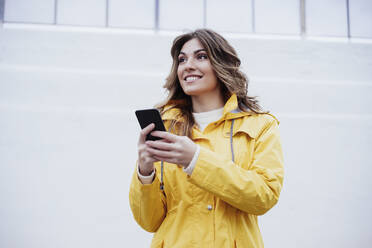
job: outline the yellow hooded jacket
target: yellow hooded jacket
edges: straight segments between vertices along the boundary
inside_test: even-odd
[[[258,248],[264,247],[258,224],[257,216],[265,213],[277,203],[283,183],[283,158],[277,120],[272,115],[238,111],[237,95],[232,95],[225,105],[223,116],[217,121],[209,124],[202,133],[196,126],[192,132],[192,140],[200,146],[200,153],[191,176],[187,175],[179,165],[164,163],[164,191],[160,190],[160,162],[155,163],[156,175],[152,184],[143,185],[138,178],[136,169],[133,175],[129,194],[130,206],[135,219],[142,228],[150,232],[155,232],[151,246],[152,248],[169,247],[175,248],[208,247],[214,248],[227,247],[243,247]],[[180,109],[171,109],[162,116],[167,128],[170,124],[170,120],[176,118]],[[234,118],[233,135],[233,147],[235,158],[233,163],[230,145],[230,131],[232,120]]]

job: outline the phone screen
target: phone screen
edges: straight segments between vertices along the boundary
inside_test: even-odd
[[[145,109],[141,110],[136,110],[135,113],[139,123],[141,127],[141,129],[143,129],[149,125],[149,124],[154,123],[155,127],[153,131],[166,131],[160,114],[158,110],[156,109]],[[147,134],[146,140],[157,140],[162,138],[152,136],[151,134]]]

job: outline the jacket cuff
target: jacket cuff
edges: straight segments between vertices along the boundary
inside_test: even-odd
[[[133,187],[134,191],[135,191],[140,195],[150,193],[150,195],[155,194],[160,188],[160,181],[156,175],[156,168],[155,171],[154,176],[152,181],[148,184],[143,184],[138,175],[138,169],[136,168],[133,174],[132,184],[131,187]]]
[[[200,151],[200,147],[201,146],[197,145],[197,148],[191,161],[187,167],[182,169],[184,170],[183,171],[189,175],[190,177],[195,167]]]
[[[155,175],[155,168],[149,176],[145,176],[141,174],[139,170],[139,166],[137,164],[137,174],[138,178],[142,184],[151,184],[153,182]]]

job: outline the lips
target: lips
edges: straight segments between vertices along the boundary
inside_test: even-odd
[[[184,80],[187,82],[192,82],[197,80],[203,77],[199,75],[187,75],[188,76],[184,77]]]

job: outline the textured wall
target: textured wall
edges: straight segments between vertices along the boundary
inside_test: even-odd
[[[345,1],[307,1],[307,34],[300,39],[300,20],[296,18],[298,1],[249,1],[233,0],[231,6],[222,1],[190,1],[193,5],[185,7],[183,1],[148,1],[146,10],[133,1],[110,1],[110,6],[105,6],[105,1],[90,1],[91,9],[85,12],[87,1],[58,0],[59,6],[54,6],[55,0],[7,0],[5,6],[5,21],[0,30],[0,247],[35,248],[66,247],[148,247],[152,236],[136,224],[129,209],[128,194],[130,179],[134,169],[139,126],[134,115],[134,109],[150,107],[164,97],[162,86],[171,64],[169,50],[176,33],[162,30],[180,29],[202,24],[228,33],[222,33],[236,49],[242,61],[242,67],[250,79],[249,94],[258,95],[263,105],[279,118],[285,158],[285,180],[279,204],[260,219],[266,247],[310,248],[315,247],[368,247],[371,243],[372,217],[370,149],[372,145],[372,76],[371,5],[368,0],[350,0],[350,31],[345,23]],[[196,19],[191,23],[165,11],[172,6],[191,14],[186,17]],[[348,39],[348,32],[354,37],[368,38],[362,40]],[[323,6],[329,7],[329,12],[318,10]],[[82,25],[101,27],[95,28],[74,27]],[[251,35],[256,33],[281,35]]]

